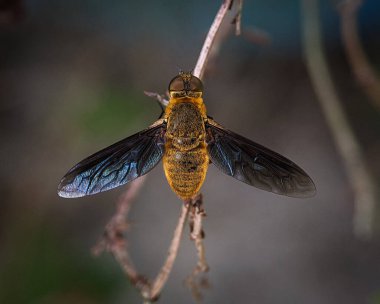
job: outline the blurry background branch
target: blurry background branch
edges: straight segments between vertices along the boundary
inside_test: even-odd
[[[360,41],[357,22],[357,13],[362,3],[362,0],[344,0],[337,6],[341,16],[341,31],[347,58],[358,83],[362,88],[374,106],[380,111],[380,79],[376,72],[371,66],[367,58]]]
[[[241,29],[241,21],[243,5],[243,0],[238,0],[238,7],[236,15],[232,22],[234,25],[235,23],[235,33],[237,36],[241,35],[242,30]]]
[[[346,116],[336,91],[330,74],[325,56],[322,40],[319,12],[318,0],[302,0],[302,6],[303,28],[303,40],[304,54],[312,84],[321,106],[328,125],[331,131],[346,170],[348,178],[353,190],[354,198],[354,216],[353,220],[354,232],[357,237],[364,238],[370,237],[372,232],[372,222],[373,210],[375,206],[375,196],[373,182],[364,161],[361,149]]]

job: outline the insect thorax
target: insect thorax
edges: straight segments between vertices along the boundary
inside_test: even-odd
[[[175,104],[171,107],[170,112],[167,118],[167,126],[166,137],[171,139],[173,145],[181,150],[189,150],[194,148],[198,146],[204,140],[205,130],[202,114],[196,105],[190,102],[181,102]]]

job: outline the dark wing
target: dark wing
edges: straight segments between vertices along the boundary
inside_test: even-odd
[[[94,194],[112,189],[131,181],[149,172],[162,158],[164,150],[164,136],[166,128],[166,124],[162,123],[153,125],[149,128],[120,141],[94,154],[83,160],[72,168],[63,178],[58,188],[58,194],[62,197],[71,198]]]
[[[299,167],[294,163],[281,155],[266,148],[237,134],[223,128],[211,119],[205,124],[207,136],[208,152],[214,165],[226,174],[255,187],[278,194],[294,197],[310,197],[315,195],[316,190],[312,179]]]

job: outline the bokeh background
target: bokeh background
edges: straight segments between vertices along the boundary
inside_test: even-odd
[[[0,303],[141,303],[139,294],[128,282],[118,265],[108,253],[94,259],[90,250],[101,235],[123,188],[90,197],[70,200],[58,198],[56,189],[60,179],[73,164],[96,151],[151,124],[161,114],[156,102],[143,94],[144,90],[164,93],[170,80],[180,69],[189,70],[194,67],[205,36],[221,1],[99,1],[1,0],[0,10]],[[251,36],[237,37],[231,34],[223,43],[205,78],[205,99],[209,114],[225,126],[289,157],[303,167],[313,178],[318,190],[317,196],[307,200],[282,197],[255,189],[226,176],[211,166],[203,190],[206,212],[206,255],[211,268],[209,275],[211,288],[204,293],[204,303],[380,303],[380,233],[375,221],[374,234],[370,240],[359,240],[353,233],[353,193],[334,142],[309,78],[302,53],[301,33],[302,29],[300,2],[295,0],[245,0],[242,27],[264,31],[270,39],[267,43],[258,43]],[[380,176],[380,112],[370,102],[356,82],[346,58],[342,43],[337,1],[319,1],[325,49],[334,84],[362,149],[377,189]],[[153,170],[133,207],[130,219],[132,226],[128,237],[131,254],[141,272],[151,277],[156,274],[165,256],[180,210],[180,202],[169,188],[160,165]],[[161,303],[194,303],[183,282],[196,263],[195,250],[186,230],[175,266],[161,297]],[[359,12],[359,31],[364,48],[374,69],[380,70],[380,3],[375,0],[365,0]]]

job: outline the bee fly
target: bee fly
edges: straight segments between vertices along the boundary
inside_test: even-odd
[[[62,179],[58,189],[58,194],[62,197],[70,198],[86,196],[109,190],[129,182],[149,172],[163,159],[164,172],[171,188],[181,199],[188,200],[198,193],[205,179],[208,167],[210,162],[224,173],[252,186],[278,194],[294,197],[309,197],[314,195],[316,190],[312,180],[301,168],[285,157],[231,131],[224,128],[208,116],[202,97],[203,87],[201,80],[190,73],[181,72],[178,76],[174,77],[169,84],[170,99],[162,117],[146,129],[116,143],[86,158],[73,167]]]

